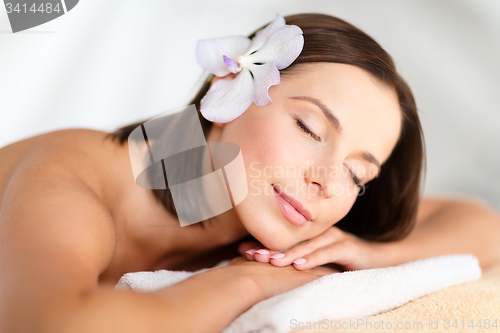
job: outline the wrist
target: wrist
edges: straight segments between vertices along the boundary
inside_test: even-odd
[[[378,255],[377,266],[380,267],[384,267],[395,266],[407,262],[404,259],[407,251],[404,245],[401,241],[393,241],[391,242],[385,242],[377,243],[378,251],[377,250]]]
[[[224,276],[223,279],[231,279],[237,282],[241,287],[247,295],[252,295],[254,303],[258,302],[269,297],[269,293],[265,287],[266,285],[263,280],[265,277],[261,274],[254,274],[252,271],[252,267],[246,266],[235,266],[231,265],[231,266],[220,267],[212,270],[213,271],[221,269],[217,272]]]

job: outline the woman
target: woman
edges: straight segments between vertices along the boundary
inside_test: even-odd
[[[336,270],[318,266],[328,263],[340,264],[345,269],[381,267],[446,253],[474,253],[483,267],[500,258],[500,250],[495,238],[500,225],[497,213],[480,203],[462,201],[418,200],[423,156],[422,135],[413,97],[409,88],[396,72],[390,57],[367,35],[339,19],[319,14],[286,16],[286,24],[301,27],[305,45],[297,59],[281,73],[281,82],[268,90],[271,103],[263,106],[252,105],[236,119],[223,123],[200,120],[208,142],[226,141],[238,144],[243,154],[249,182],[249,195],[239,205],[209,220],[183,227],[179,227],[169,190],[148,190],[136,186],[130,163],[127,137],[138,124],[125,127],[113,134],[77,129],[52,132],[15,143],[0,150],[1,231],[0,326],[3,331],[91,331],[150,332],[168,329],[175,332],[217,332],[256,302],[299,286]],[[248,250],[247,257],[233,259],[230,265],[199,274],[173,286],[149,293],[115,290],[114,286],[123,273],[144,270],[198,268],[220,259],[234,257],[236,244],[254,238],[240,246],[241,254]],[[305,161],[314,161],[315,166],[334,166],[339,173],[334,176],[317,174]],[[199,108],[201,99],[220,78],[206,81],[193,103]],[[296,166],[299,173],[283,175],[265,171],[276,170],[281,166]],[[298,187],[305,184],[307,196],[298,191]],[[289,210],[290,205],[299,210],[302,217]],[[254,252],[249,246],[268,248]],[[476,239],[466,241],[473,232]],[[235,74],[223,78],[231,81]]]

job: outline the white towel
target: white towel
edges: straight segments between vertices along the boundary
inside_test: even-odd
[[[424,259],[391,267],[341,272],[323,276],[302,286],[259,302],[235,319],[223,332],[228,333],[238,333],[251,331],[280,333],[291,331],[296,323],[303,323],[352,318],[362,318],[384,312],[405,304],[409,301],[450,286],[478,280],[481,276],[482,272],[476,257],[470,254],[455,254]],[[127,273],[119,281],[116,288],[131,289],[138,291],[152,291],[175,283],[208,269],[203,269],[195,272],[161,270],[154,272]],[[228,265],[226,260],[219,263],[216,267]]]
[[[127,273],[121,277],[116,286],[117,289],[126,289],[143,292],[152,291],[157,290],[172,285],[185,279],[195,274],[203,272],[211,268],[205,268],[194,272],[162,270],[152,271],[146,271]],[[231,261],[229,260],[225,260],[220,262],[212,268],[225,266]]]

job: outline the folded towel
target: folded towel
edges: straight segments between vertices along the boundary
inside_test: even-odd
[[[154,291],[169,286],[186,279],[191,276],[205,271],[212,268],[206,268],[194,272],[162,270],[152,271],[146,271],[127,273],[121,277],[116,286],[117,289],[126,289],[143,292]],[[213,268],[225,266],[231,261],[229,260],[224,260],[215,265]]]
[[[450,286],[478,280],[482,273],[477,258],[470,254],[455,254],[424,259],[390,267],[343,272],[323,276],[302,286],[259,302],[235,319],[223,332],[228,333],[236,333],[252,331],[281,333],[291,331],[299,323],[312,323],[321,321],[351,318],[361,318],[391,310],[412,300]],[[116,288],[131,289],[138,291],[150,291],[162,288],[207,270],[207,268],[194,272],[160,270],[155,272],[126,273],[119,281]],[[218,263],[216,267],[228,265],[229,260]]]

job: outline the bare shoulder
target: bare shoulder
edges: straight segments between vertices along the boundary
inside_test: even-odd
[[[69,129],[50,132],[19,141],[0,149],[0,159],[3,163],[0,167],[0,193],[2,193],[9,180],[15,172],[24,166],[35,163],[39,168],[31,171],[36,175],[47,167],[56,167],[63,168],[77,175],[99,195],[103,195],[105,190],[102,181],[108,179],[107,175],[108,169],[104,165],[110,165],[109,160],[118,157],[118,145],[109,138],[109,134],[105,132],[87,129]]]
[[[9,323],[23,326],[25,331],[33,331],[32,323],[19,316],[49,318],[56,318],[57,314],[65,311],[82,297],[98,287],[99,276],[109,265],[115,253],[116,245],[116,235],[112,217],[107,207],[85,177],[81,177],[79,169],[71,166],[76,163],[84,163],[81,152],[68,150],[62,147],[51,147],[46,143],[37,145],[39,151],[32,151],[17,163],[3,189],[0,205],[0,252],[9,255],[0,255],[0,269],[3,273],[0,277],[0,331]]]
[[[494,211],[494,208],[490,205],[484,200],[480,198],[471,196],[467,197],[435,196],[424,196],[420,201],[418,207],[417,220],[417,224],[422,221],[425,220],[449,207],[459,207],[470,209],[486,210],[490,210]]]
[[[105,168],[101,167],[108,162],[104,159],[109,152],[104,140],[107,133],[96,131],[78,129],[52,132],[25,140],[6,147],[0,151],[12,164],[11,170],[3,175],[3,186],[0,193],[0,233],[4,236],[0,247],[11,254],[9,259],[0,260],[1,270],[15,272],[19,280],[32,279],[33,269],[37,270],[40,283],[53,284],[57,279],[51,282],[58,273],[65,281],[57,281],[67,287],[72,284],[75,288],[89,288],[95,285],[99,274],[106,268],[113,257],[116,245],[116,237],[113,219],[104,200],[106,193]],[[6,283],[15,290],[15,281],[0,280],[1,284]],[[14,152],[23,152],[16,156]]]

